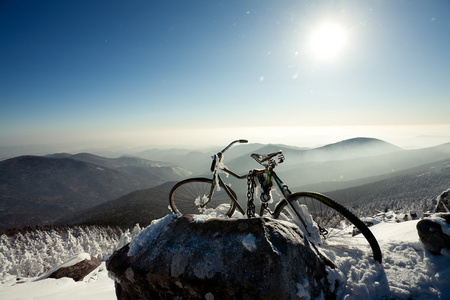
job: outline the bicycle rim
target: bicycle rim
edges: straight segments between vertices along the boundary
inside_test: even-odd
[[[226,190],[227,189],[230,194],[236,197],[234,191],[229,187],[225,187],[221,185],[220,191],[215,188],[212,199],[208,202],[208,196],[210,193],[213,181],[208,178],[191,178],[180,182],[175,185],[170,192],[169,199],[170,207],[174,213],[187,214],[198,214],[202,213],[207,209],[216,209],[220,206],[221,211],[228,216],[230,216],[234,213],[235,207],[234,203]],[[207,202],[206,206],[202,207],[202,204]]]
[[[299,205],[306,205],[310,214],[318,226],[322,237],[322,246],[327,247],[332,247],[338,251],[342,251],[346,253],[351,252],[372,253],[373,258],[380,263],[382,262],[382,256],[380,247],[376,239],[368,227],[357,217],[346,208],[328,197],[318,193],[308,192],[293,193],[290,197],[290,201]],[[283,200],[277,207],[274,214],[275,218],[291,221],[293,220],[291,209],[286,200]]]

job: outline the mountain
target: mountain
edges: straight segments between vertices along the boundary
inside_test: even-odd
[[[232,147],[224,154],[225,160],[225,165],[239,173],[247,172],[251,169],[259,166],[250,156],[252,153],[265,154],[282,150],[285,156],[289,158],[289,165],[307,162],[317,162],[342,160],[379,155],[401,151],[402,149],[394,145],[378,139],[361,137],[347,140],[317,148],[310,149],[278,144],[261,144],[257,143],[237,144]],[[165,150],[155,149],[143,151],[136,155],[148,159],[169,162],[174,165],[178,165],[191,171],[197,175],[204,175],[208,174],[211,162],[211,156],[223,149],[226,145],[206,151],[192,151],[184,149],[171,149]]]
[[[167,150],[155,149],[147,150],[136,154],[137,156],[149,159],[169,162],[174,165],[180,166],[191,171],[196,175],[210,175],[209,171],[212,159],[212,156],[222,150],[227,145],[222,145],[222,146],[212,149],[194,151],[185,149],[165,149]],[[278,145],[268,145],[256,143],[250,143],[246,144],[237,144],[232,147],[224,154],[226,162],[230,161],[238,157],[245,157],[245,159],[249,159],[251,153],[257,152],[257,150],[270,146],[274,146],[275,148],[292,149],[302,149],[294,146]],[[253,161],[251,157],[249,161]]]
[[[355,158],[341,159],[345,154],[340,154],[335,148],[330,152],[327,161],[315,160],[311,157],[309,161],[303,162],[295,163],[296,159],[286,155],[286,161],[277,168],[277,172],[285,181],[288,185],[296,189],[304,189],[313,184],[318,184],[322,183],[320,190],[330,190],[337,187],[341,184],[345,187],[351,187],[348,184],[352,182],[357,184],[359,179],[367,179],[366,183],[371,182],[373,177],[392,174],[399,171],[406,170],[423,165],[438,162],[443,160],[450,159],[450,143],[438,146],[416,150],[400,150],[377,155],[372,151],[368,150],[364,150],[364,147],[358,148],[364,153],[368,153],[367,156],[358,156],[354,154]],[[328,147],[324,149],[319,148],[318,151],[330,151]],[[336,145],[337,147],[342,149],[341,145]],[[394,150],[397,148],[390,148]],[[333,187],[327,187],[329,185]]]
[[[115,160],[104,159],[86,154],[78,155],[76,159],[66,155],[56,155],[60,157],[22,156],[0,162],[0,229],[33,225],[51,224],[57,219],[68,213],[77,211],[94,206],[136,190],[153,187],[164,182],[184,179],[188,173],[179,167],[180,175],[173,172],[179,168],[165,167],[138,167],[149,163],[140,159],[128,158],[128,157]],[[94,161],[100,164],[91,163],[84,160]]]
[[[59,153],[57,154],[47,155],[47,157],[61,157],[70,158],[94,164],[100,166],[125,172],[134,175],[150,179],[154,181],[153,185],[161,184],[167,181],[174,180],[178,180],[190,176],[192,173],[184,168],[176,167],[169,163],[160,161],[154,161],[132,156],[124,156],[117,158],[108,158],[95,155],[88,153],[81,153],[73,155],[65,153]]]
[[[260,168],[261,166],[251,158],[251,154],[255,153],[262,154],[272,153],[281,150],[287,161],[282,166],[282,168],[290,168],[291,166],[303,163],[320,162],[324,162],[353,159],[361,157],[367,157],[402,151],[402,149],[386,142],[377,139],[367,138],[356,138],[317,148],[302,148],[279,144],[245,144],[233,146],[224,155],[224,164],[231,170],[239,174],[243,174],[254,168]],[[202,174],[207,174],[211,160],[209,158],[201,170],[196,170]],[[202,159],[207,159],[206,155]],[[180,161],[176,162],[181,165]]]
[[[308,159],[309,161],[316,160],[322,161],[327,160],[340,160],[352,158],[375,156],[402,151],[403,149],[394,145],[378,139],[363,137],[359,137],[341,141],[336,143],[330,144],[315,149],[310,153],[312,154]]]
[[[146,159],[170,162],[170,164],[179,166],[188,170],[197,175],[208,170],[211,163],[211,156],[214,152],[202,151],[195,151],[184,149],[150,149],[152,150],[147,150],[137,153],[136,156],[141,157]]]
[[[118,198],[62,218],[56,221],[57,225],[73,224],[110,226],[131,227],[138,223],[142,226],[146,226],[150,224],[152,220],[160,218],[170,213],[168,206],[169,193],[175,182],[169,182],[153,188],[135,191]]]
[[[450,159],[440,161],[423,165],[406,170],[396,172],[387,178],[349,188],[325,192],[328,196],[350,208],[360,216],[373,215],[379,211],[392,210],[408,211],[412,210],[427,211],[436,205],[435,200],[438,195],[444,191],[450,189]]]

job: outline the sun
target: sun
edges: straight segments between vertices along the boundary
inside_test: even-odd
[[[318,59],[325,60],[329,60],[335,58],[344,50],[347,45],[347,36],[346,32],[343,27],[335,23],[323,23],[311,33],[309,44],[309,49],[314,57]]]

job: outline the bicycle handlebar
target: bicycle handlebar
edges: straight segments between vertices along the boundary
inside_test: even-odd
[[[278,164],[272,159],[276,156],[278,156],[278,163],[282,163],[285,159],[281,149],[278,151],[273,153],[260,155],[258,154],[251,154],[251,157],[255,159],[258,163],[268,168],[272,169]],[[232,142],[226,147],[223,150],[212,156],[211,172],[215,172],[217,165],[217,160],[221,163],[223,153],[229,149],[233,144],[238,143],[248,143],[248,141],[243,139],[239,139],[241,140],[236,140]],[[229,170],[225,168],[224,170],[228,173],[236,177],[241,179],[246,177],[246,175],[241,176],[237,175]]]
[[[236,140],[232,142],[226,147],[221,151],[218,154],[220,153],[220,155],[231,147],[233,144],[238,143],[248,143],[248,140],[240,139],[241,140]]]
[[[211,167],[211,172],[214,172],[216,166],[217,160],[218,157],[220,162],[222,158],[222,154],[230,148],[233,144],[238,143],[248,143],[248,140],[243,139],[239,139],[232,142],[226,147],[224,149],[213,156],[213,159]]]

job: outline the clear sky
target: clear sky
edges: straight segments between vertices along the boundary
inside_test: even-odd
[[[331,142],[356,136],[371,136],[399,144],[414,136],[450,136],[450,1],[443,0],[415,1],[311,1],[183,0],[121,1],[1,0],[0,8],[0,146],[71,143],[147,145],[226,145],[231,139],[246,138],[253,142],[283,143],[302,146]]]

